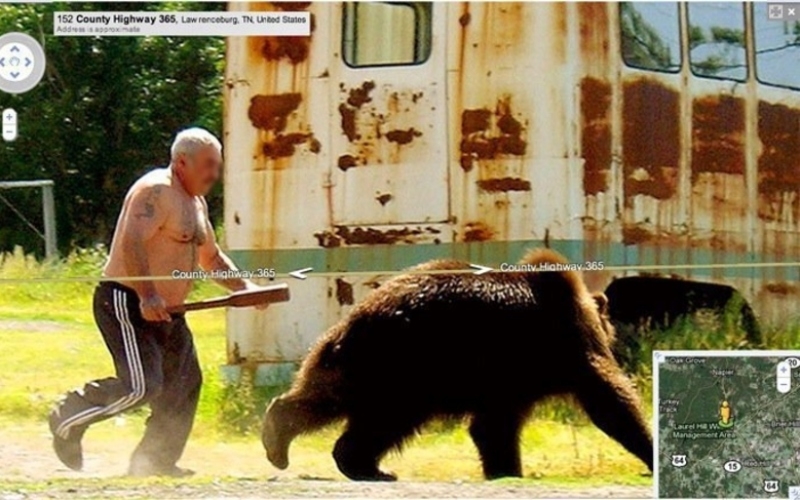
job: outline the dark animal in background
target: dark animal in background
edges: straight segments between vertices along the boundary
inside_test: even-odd
[[[652,469],[652,437],[641,411],[638,396],[614,358],[609,347],[614,329],[605,319],[606,297],[590,295],[578,274],[571,272],[531,272],[527,273],[449,274],[406,274],[386,282],[355,307],[346,318],[328,330],[306,357],[290,391],[272,401],[264,418],[262,436],[268,459],[278,468],[287,468],[289,444],[295,437],[341,419],[347,419],[345,431],[337,441],[333,453],[338,469],[352,480],[395,480],[395,475],[379,470],[379,462],[390,449],[397,449],[425,423],[435,417],[470,416],[469,432],[479,452],[486,479],[522,475],[519,442],[521,429],[534,403],[549,395],[573,394],[594,423]],[[525,264],[566,263],[562,256],[548,250],[536,250],[524,257]],[[468,269],[468,262],[433,261],[411,269],[418,271]]]
[[[619,343],[615,350],[619,361],[630,370],[634,370],[642,349],[641,338],[651,332],[669,329],[683,318],[692,316],[701,311],[711,311],[721,320],[727,317],[735,322],[737,327],[744,333],[744,339],[753,346],[761,343],[761,330],[753,310],[741,293],[731,286],[658,276],[632,276],[616,279],[606,288],[605,293],[609,300],[609,317],[618,334]],[[651,339],[656,344],[658,339]]]

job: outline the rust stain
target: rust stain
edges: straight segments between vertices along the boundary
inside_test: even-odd
[[[278,61],[285,58],[292,64],[296,65],[307,60],[310,52],[311,37],[269,36],[264,37],[250,37],[250,42],[262,57],[269,61]],[[286,12],[306,10],[311,4],[307,2],[272,2],[268,4],[254,3],[251,9],[256,10],[269,11],[273,9]],[[310,19],[310,29],[312,33],[315,29],[315,18],[312,12]],[[270,5],[272,8],[263,8]]]
[[[286,127],[288,115],[296,110],[302,100],[302,95],[299,93],[283,93],[285,94],[263,95],[257,95],[251,98],[251,102],[248,111],[248,116],[253,126],[267,131],[282,132]]]
[[[622,243],[627,246],[640,244],[649,241],[654,236],[651,232],[640,226],[636,225],[629,225],[627,224],[623,226],[622,233]]]
[[[708,172],[743,175],[745,171],[744,136],[744,122],[745,118],[744,103],[742,99],[723,95],[714,95],[696,99],[693,103],[692,171],[692,181],[695,182],[699,173]]]
[[[388,193],[384,193],[376,196],[376,199],[383,207],[393,199],[392,195]]]
[[[581,52],[588,66],[601,74],[605,72],[608,64],[609,44],[608,29],[609,25],[608,4],[604,2],[577,2],[580,23],[579,27],[580,33],[579,37]]]
[[[674,196],[677,188],[680,139],[679,134],[679,101],[677,92],[668,88],[656,81],[648,79],[642,79],[625,83],[623,93],[623,155],[624,191],[626,200],[638,194],[647,195],[659,199],[668,199]]]
[[[462,126],[461,124],[462,135],[467,135],[475,133],[487,131],[489,129],[491,116],[491,111],[487,109],[467,109],[462,112]]]
[[[415,243],[423,237],[436,233],[429,228],[411,228],[407,227],[386,229],[384,230],[368,227],[335,226],[332,230],[328,230],[313,234],[321,247],[329,248],[338,247],[343,244],[352,245],[368,245],[404,243],[411,244]]]
[[[767,283],[763,285],[764,291],[771,293],[782,295],[792,295],[797,294],[800,290],[797,285],[792,284],[784,282],[775,282],[771,283]]]
[[[483,222],[469,222],[465,224],[465,230],[463,238],[463,242],[479,242],[491,240],[494,236],[495,232]]]
[[[523,139],[524,127],[512,114],[509,97],[498,100],[494,114],[486,108],[470,109],[462,111],[461,123],[462,139],[460,145],[461,156],[460,163],[463,170],[469,172],[473,167],[474,160],[480,160],[495,159],[502,156],[524,156],[527,148],[527,142]]]
[[[582,136],[581,140],[582,154],[585,161],[583,184],[585,195],[595,195],[608,189],[608,179],[610,174],[611,158],[610,108],[611,100],[611,88],[608,83],[595,78],[587,77],[581,81],[580,90],[581,99],[580,106],[582,121]]]
[[[261,47],[261,52],[264,58],[270,61],[276,61],[286,57],[292,64],[299,64],[307,59],[310,51],[310,39],[306,37],[273,36],[265,38]]]
[[[318,154],[321,150],[321,142],[317,139],[314,137],[312,137],[309,143],[309,150],[313,153]]]
[[[422,133],[412,127],[406,130],[392,130],[386,133],[385,136],[388,141],[396,143],[400,145],[404,145],[412,142],[414,138],[422,135]]]
[[[499,129],[503,134],[515,136],[520,136],[522,132],[523,128],[520,122],[515,119],[507,110],[505,113],[501,115],[497,122],[497,125]]]
[[[800,110],[791,108],[785,105],[768,103],[761,101],[758,106],[758,131],[762,146],[762,151],[758,161],[759,175],[758,189],[760,194],[767,196],[780,195],[785,192],[800,192],[800,147],[796,146],[800,135]]]
[[[337,278],[335,281],[336,291],[336,298],[339,305],[350,305],[354,304],[354,300],[353,285],[341,278]]]
[[[319,247],[328,248],[336,248],[342,246],[342,240],[336,235],[329,231],[321,231],[312,235],[317,239]]]
[[[338,168],[342,170],[342,171],[346,171],[347,169],[352,168],[357,166],[357,161],[355,157],[349,154],[346,154],[339,157],[337,162]]]
[[[360,108],[365,104],[372,101],[370,94],[375,87],[374,81],[364,81],[361,86],[353,88],[349,92],[349,96],[347,100],[347,104],[355,108]]]
[[[479,180],[476,183],[481,190],[487,192],[498,192],[521,191],[530,191],[531,187],[530,181],[524,179],[511,177],[505,177],[503,178],[495,178]]]
[[[308,141],[312,138],[311,134],[297,133],[284,134],[278,134],[270,141],[265,142],[262,146],[262,150],[265,156],[274,159],[293,156],[296,150],[296,146]]]
[[[349,142],[354,142],[360,138],[356,130],[355,109],[349,107],[343,103],[339,107],[339,111],[341,118],[341,127],[342,131],[348,139]]]
[[[459,18],[459,24],[463,27],[465,27],[469,25],[471,21],[471,14],[468,12],[464,12]]]
[[[270,3],[277,9],[284,11],[299,11],[306,10],[311,4],[311,2],[302,2],[282,1]]]

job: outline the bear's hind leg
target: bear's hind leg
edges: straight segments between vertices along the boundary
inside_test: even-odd
[[[522,477],[522,470],[519,445],[520,432],[527,413],[527,409],[499,408],[488,410],[483,410],[473,414],[469,429],[470,435],[478,450],[481,459],[484,476],[488,480],[506,477]]]
[[[651,471],[653,467],[653,448],[652,437],[641,411],[639,399],[631,383],[613,359],[601,359],[592,363],[587,375],[578,385],[575,394],[593,423],[609,436],[617,441],[648,466]]]
[[[417,419],[411,418],[405,418],[387,411],[374,415],[355,415],[350,417],[346,430],[337,441],[333,453],[338,469],[349,479],[357,481],[394,481],[398,478],[392,473],[381,471],[379,467],[379,462],[390,449],[400,447],[406,438],[412,435],[421,422]]]

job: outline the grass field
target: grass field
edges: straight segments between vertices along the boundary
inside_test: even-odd
[[[103,251],[78,252],[59,263],[46,265],[17,253],[3,257],[0,266],[0,322],[0,426],[5,434],[0,436],[23,453],[30,447],[34,456],[50,453],[45,421],[47,413],[60,394],[91,379],[112,375],[112,364],[94,324],[91,312],[92,282],[38,282],[34,279],[49,276],[74,277],[99,275]],[[267,477],[278,473],[265,461],[258,437],[258,422],[266,396],[248,388],[225,387],[218,373],[225,360],[224,310],[193,313],[190,319],[206,380],[186,461],[200,471],[199,482],[216,476]],[[582,413],[561,400],[539,406],[524,432],[523,453],[526,475],[539,482],[566,484],[650,484],[643,465],[593,426]],[[476,453],[462,425],[433,424],[400,455],[388,458],[386,466],[408,480],[480,480],[480,474]],[[121,475],[128,455],[140,434],[148,411],[141,409],[98,425],[87,434],[87,456],[94,451],[114,464],[111,471]],[[292,449],[290,474],[341,479],[329,454],[337,434],[336,428],[299,439]],[[694,348],[746,347],[723,328],[689,331],[685,330],[664,334],[660,348]],[[24,466],[17,464],[17,473],[0,467],[0,486],[35,488],[40,476],[25,474]],[[799,345],[800,328],[766,332],[766,344],[772,348],[786,348]],[[635,377],[650,415],[649,346],[645,345],[641,366]],[[196,299],[221,293],[221,289],[210,283],[199,283],[193,293]],[[59,466],[51,457],[51,466]]]

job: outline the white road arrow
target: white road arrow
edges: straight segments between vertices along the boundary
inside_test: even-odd
[[[472,273],[476,275],[481,275],[490,272],[494,270],[493,268],[480,265],[476,264],[470,264],[471,269],[472,268],[477,270]]]
[[[301,269],[293,271],[289,273],[288,274],[293,277],[299,279],[304,280],[308,277],[304,274],[313,270],[312,266],[307,268]]]

